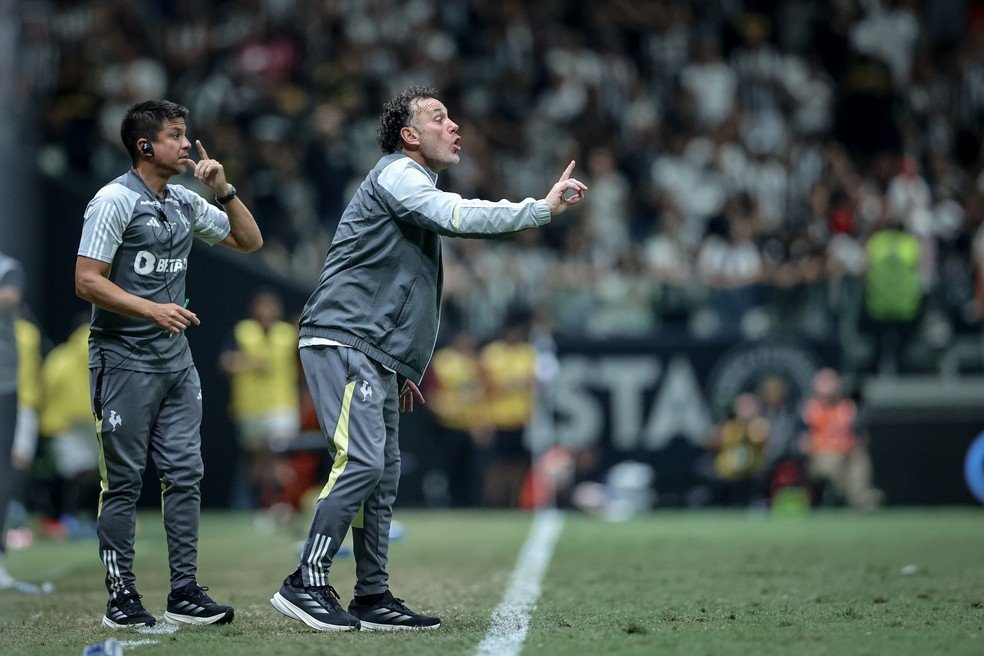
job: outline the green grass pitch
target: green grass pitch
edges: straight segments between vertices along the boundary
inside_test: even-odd
[[[891,510],[863,516],[844,511],[821,512],[795,519],[736,512],[656,512],[621,523],[607,523],[574,513],[567,514],[532,620],[522,654],[708,654],[892,654],[984,654],[984,510],[968,509]],[[8,567],[16,577],[31,581],[52,580],[58,588],[52,596],[32,596],[0,590],[0,655],[81,654],[84,645],[108,639],[158,641],[130,647],[126,653],[224,656],[235,654],[374,654],[470,654],[482,642],[530,527],[531,515],[517,512],[397,512],[407,536],[390,547],[391,588],[413,607],[442,616],[445,625],[437,632],[320,634],[277,614],[267,601],[294,565],[296,545],[305,527],[282,528],[268,535],[255,532],[250,516],[209,513],[202,518],[199,577],[218,601],[237,607],[235,623],[222,627],[183,628],[169,636],[114,632],[99,626],[106,600],[95,542],[46,542],[8,555]],[[159,514],[141,514],[135,570],[146,607],[160,618],[167,589],[166,549]],[[355,567],[350,557],[334,564],[331,581],[348,603]]]

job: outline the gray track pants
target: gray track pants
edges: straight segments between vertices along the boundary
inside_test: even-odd
[[[193,366],[179,372],[153,373],[120,370],[106,371],[101,381],[102,420],[95,419],[100,448],[101,489],[97,525],[100,556],[107,569],[106,587],[111,592],[134,583],[133,564],[136,503],[140,495],[143,475],[149,450],[161,482],[162,494],[162,511],[167,538],[172,589],[196,581],[200,502],[200,484],[203,474],[200,433],[202,413],[201,385],[197,369]],[[90,372],[90,388],[93,398],[97,392],[97,369]]]
[[[300,348],[301,362],[333,463],[329,479],[321,494],[299,565],[305,586],[327,585],[329,566],[351,524],[353,533],[353,546],[357,567],[356,596],[386,591],[389,532],[400,474],[398,391],[397,376],[353,348],[317,346]]]

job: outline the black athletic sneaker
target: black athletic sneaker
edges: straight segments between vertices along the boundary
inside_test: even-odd
[[[164,617],[168,622],[184,624],[227,624],[232,622],[234,618],[234,611],[232,607],[218,604],[205,593],[209,589],[193,583],[171,591],[167,599],[167,610]]]
[[[362,628],[372,630],[438,629],[441,625],[440,618],[427,616],[419,614],[407,607],[402,599],[396,598],[387,590],[379,601],[369,605],[362,604],[354,598],[348,607],[348,612],[360,621]]]
[[[287,617],[301,622],[314,629],[321,631],[342,631],[359,630],[360,624],[357,619],[345,611],[339,603],[339,596],[332,586],[316,587],[304,587],[299,575],[295,572],[285,580],[280,589],[270,600],[274,608]]]
[[[114,592],[108,600],[106,613],[102,620],[104,626],[116,629],[145,626],[150,627],[156,625],[156,619],[144,607],[140,601],[141,597],[133,586],[127,586]]]

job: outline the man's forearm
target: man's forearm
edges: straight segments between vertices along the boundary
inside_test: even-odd
[[[224,208],[229,219],[230,227],[230,232],[235,240],[238,250],[245,252],[254,252],[263,246],[263,238],[252,214],[242,201],[238,197],[225,204]]]
[[[496,202],[476,199],[463,199],[455,205],[452,214],[452,224],[456,232],[465,235],[494,235],[538,227],[550,222],[551,214],[545,201],[528,198],[518,203],[504,200]]]
[[[149,308],[154,304],[148,300],[129,293],[102,276],[90,276],[80,281],[76,286],[76,292],[79,297],[105,310],[130,317],[146,319],[150,318]]]

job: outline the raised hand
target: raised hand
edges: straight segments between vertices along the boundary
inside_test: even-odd
[[[549,207],[551,215],[557,215],[561,213],[571,206],[575,205],[584,199],[584,193],[588,187],[576,179],[570,176],[575,166],[575,161],[572,160],[557,182],[548,193],[545,199]],[[565,193],[572,189],[575,193],[569,197],[565,197]]]
[[[200,140],[196,140],[195,144],[201,158],[194,166],[194,175],[213,191],[217,197],[221,197],[226,196],[229,192],[229,186],[225,176],[223,165],[216,160],[210,159],[203,145]]]

